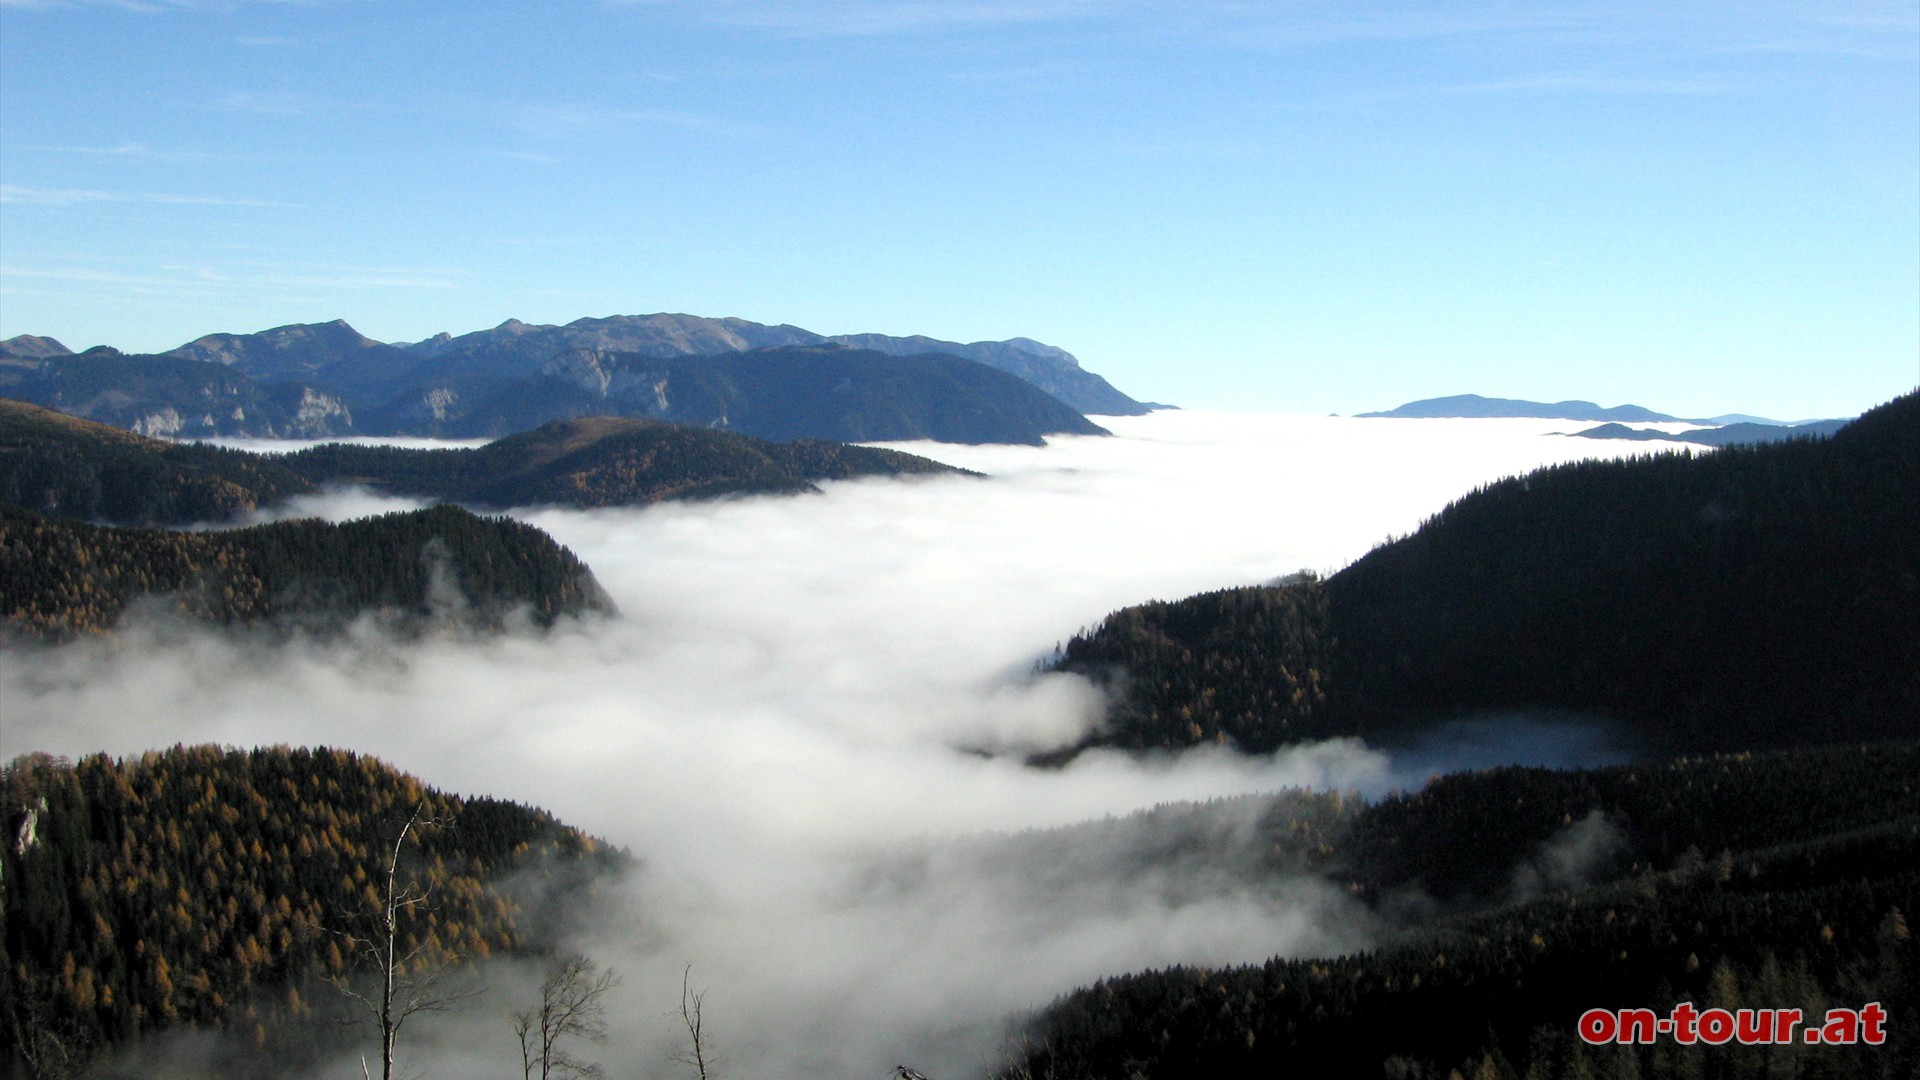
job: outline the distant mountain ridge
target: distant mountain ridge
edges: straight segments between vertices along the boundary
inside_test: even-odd
[[[825,335],[787,324],[768,325],[737,318],[711,318],[675,313],[647,315],[583,318],[564,325],[533,325],[511,319],[493,328],[454,337],[443,335],[395,347],[418,356],[439,360],[463,373],[526,374],[557,355],[578,349],[634,354],[659,359],[681,356],[705,356],[767,348],[834,344],[896,356],[944,354],[972,360],[1023,378],[1080,412],[1099,415],[1141,415],[1149,408],[1116,390],[1101,377],[1083,369],[1068,351],[1019,336],[1003,341],[953,342],[920,335],[901,337],[874,333]]]
[[[1105,430],[1051,396],[1015,376],[963,358],[939,354],[900,357],[830,344],[770,347],[743,352],[659,357],[582,348],[555,355],[530,376],[475,372],[440,375],[379,406],[361,407],[360,415],[373,429],[452,437],[502,436],[546,421],[592,415],[616,415],[711,427],[778,441],[812,438],[849,442],[929,439],[942,442],[1041,444],[1047,434],[1106,434]]]
[[[1466,394],[1411,402],[1391,410],[1356,414],[1363,418],[1526,418],[1604,421],[1600,426],[1569,434],[1595,439],[1654,440],[1686,442],[1709,446],[1773,442],[1785,439],[1831,435],[1849,421],[1842,419],[1790,422],[1737,413],[1702,419],[1684,419],[1630,404],[1605,409],[1590,401],[1574,400],[1549,403]],[[1631,429],[1627,423],[1685,423],[1706,426],[1709,430],[1672,433]]]
[[[1582,438],[1640,441],[1676,441],[1708,446],[1722,446],[1771,442],[1801,438],[1824,437],[1835,433],[1851,421],[1845,420],[1826,420],[1789,425],[1772,422],[1733,422],[1720,426],[1674,433],[1630,428],[1620,423],[1610,423],[1570,434]]]
[[[56,339],[23,334],[0,342],[0,362],[42,359],[69,355],[73,352]]]
[[[1083,369],[1069,352],[1025,338],[971,344],[870,334],[829,337],[796,327],[672,314],[582,319],[561,327],[508,321],[492,329],[401,344],[378,343],[341,321],[283,326],[252,334],[210,334],[164,354],[132,357],[104,347],[74,355],[57,341],[23,335],[0,343],[0,393],[150,435],[320,438],[345,435],[493,436],[527,430],[554,419],[613,414],[706,425],[774,439],[909,440],[1038,444],[1050,434],[1104,434],[1083,413],[1140,414],[1150,410]]]
[[[1547,403],[1516,399],[1488,398],[1473,393],[1410,402],[1391,410],[1355,414],[1365,418],[1532,418],[1627,422],[1668,422],[1682,419],[1634,405],[1604,408],[1590,401],[1575,400]]]

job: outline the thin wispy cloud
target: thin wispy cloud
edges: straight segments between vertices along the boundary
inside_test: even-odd
[[[228,163],[247,160],[247,155],[166,149],[138,141],[126,141],[109,145],[63,145],[35,148],[40,152],[131,163],[157,163],[188,164],[217,162]]]
[[[260,289],[265,290],[331,288],[348,289],[409,289],[444,290],[462,287],[451,275],[403,269],[338,267],[228,268],[161,266],[153,274],[75,267],[0,266],[0,278],[133,287],[148,290]]]
[[[1099,22],[1126,27],[1142,38],[1212,39],[1231,48],[1288,48],[1475,38],[1625,48],[1664,40],[1702,51],[1774,51],[1909,58],[1920,45],[1920,21],[1910,3],[1872,3],[1837,12],[1815,5],[1784,3],[1682,5],[1665,7],[1493,2],[1440,5],[1392,3],[1353,4],[1313,1],[1282,4],[1258,0],[904,0],[605,0],[617,6],[656,11],[705,22],[802,37],[904,36]]]
[[[136,204],[287,209],[305,209],[303,205],[276,201],[235,197],[146,192],[119,192],[80,188],[39,188],[8,184],[0,186],[0,204],[64,207],[104,204]]]
[[[29,9],[56,9],[98,7],[142,13],[159,13],[232,8],[233,2],[211,3],[200,0],[0,0],[0,8]]]
[[[225,284],[222,278],[214,275],[142,275],[116,271],[70,268],[39,268],[8,266],[0,266],[0,280],[14,279],[136,287],[146,289],[161,288],[165,289]]]
[[[1242,45],[1314,46],[1353,43],[1482,39],[1518,59],[1543,48],[1616,51],[1644,57],[1650,49],[1669,58],[1754,50],[1906,57],[1914,54],[1919,26],[1909,5],[1834,17],[1818,6],[1799,4],[1704,4],[1643,7],[1492,3],[1434,6],[1311,4],[1287,6],[1236,4],[1196,4],[1169,18],[1169,26],[1229,32]]]
[[[506,159],[541,164],[559,164],[560,159],[552,155],[534,152],[518,151],[492,151],[493,156]]]
[[[238,280],[264,285],[296,287],[337,286],[352,288],[386,288],[453,289],[462,287],[460,270],[441,266],[377,265],[289,260],[234,262],[229,272]]]
[[[217,111],[237,112],[264,115],[305,115],[316,111],[317,103],[307,95],[285,92],[251,92],[243,91],[228,94],[209,103],[208,107]]]
[[[1730,76],[1670,77],[1645,77],[1621,75],[1532,75],[1447,84],[1422,84],[1352,93],[1331,92],[1307,99],[1264,104],[1263,110],[1306,110],[1447,97],[1546,96],[1647,97],[1712,97],[1745,92],[1748,83]]]
[[[313,7],[329,4],[346,4],[363,2],[363,0],[0,0],[0,8],[37,9],[106,8],[146,14],[190,13],[195,12],[231,12],[250,7],[295,5]]]
[[[681,11],[695,18],[737,26],[758,28],[801,36],[877,36],[961,30],[1083,20],[1150,8],[1152,4],[1127,0],[899,0],[687,0],[611,0],[618,5]]]
[[[1641,96],[1713,96],[1737,91],[1741,87],[1734,80],[1721,78],[1648,78],[1571,75],[1547,75],[1434,87],[1410,92],[1416,94],[1491,94],[1516,93],[1553,94],[1557,93]]]
[[[543,138],[609,137],[652,128],[668,128],[700,134],[731,138],[743,138],[767,134],[767,129],[758,125],[690,111],[652,107],[614,108],[585,105],[534,105],[514,109],[507,114],[508,125],[523,133]]]
[[[112,146],[105,147],[75,146],[54,148],[63,152],[99,156],[139,158],[152,157],[152,148],[143,143],[127,142]]]

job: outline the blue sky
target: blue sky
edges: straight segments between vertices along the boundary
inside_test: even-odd
[[[1900,3],[1276,3],[1127,0],[554,0],[544,3],[228,2],[0,3],[0,335],[47,333],[76,348],[167,349],[200,334],[342,318],[382,341],[524,321],[669,311],[792,323],[825,333],[874,331],[971,340],[1026,335],[1065,347],[1134,396],[1198,406],[1349,413],[1452,392],[1640,403],[1687,415],[1741,410],[1791,418],[1852,413],[1920,384],[1920,4]]]

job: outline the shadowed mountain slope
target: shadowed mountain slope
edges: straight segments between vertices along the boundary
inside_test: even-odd
[[[535,625],[547,626],[563,616],[613,612],[613,606],[583,562],[539,529],[504,518],[484,518],[450,505],[335,524],[310,518],[225,531],[187,532],[101,526],[44,517],[0,502],[0,625],[52,640],[111,630],[132,604],[147,602],[197,622],[330,633],[365,615],[409,634],[442,626],[497,631],[523,610]]]
[[[1917,1006],[1920,949],[1908,921],[1920,894],[1920,752],[1912,743],[1705,758],[1586,771],[1514,769],[1455,775],[1370,806],[1324,796],[1341,810],[1337,820],[1303,818],[1282,801],[1259,820],[1255,833],[1275,853],[1304,848],[1319,877],[1403,927],[1368,949],[1337,957],[1279,957],[1251,966],[1170,968],[1108,978],[1067,995],[1040,1013],[1023,1042],[1026,1052],[1002,1077],[1138,1077],[1153,1080],[1268,1075],[1416,1078],[1474,1076],[1563,1080],[1612,1076],[1807,1077],[1905,1077],[1920,1067],[1920,1035],[1899,1020]],[[1586,1009],[1652,1009],[1663,1016],[1683,999],[1706,1008],[1799,1009],[1805,1017],[1786,1046],[1715,1044],[1664,1037],[1636,1046],[1587,1046],[1575,1026]],[[1807,1045],[1803,1030],[1821,1027],[1830,1005],[1857,1009],[1878,1002],[1889,1018],[1884,1045]]]
[[[367,338],[343,321],[282,326],[253,334],[209,334],[160,356],[126,356],[104,347],[73,356],[58,341],[22,335],[0,344],[0,393],[148,434],[194,437],[215,435],[304,438],[349,435],[501,435],[594,411],[705,424],[772,438],[893,439],[929,438],[965,442],[1033,442],[1045,434],[1098,431],[1080,413],[1139,414],[1150,408],[1120,393],[1065,351],[1024,338],[969,343],[872,334],[829,337],[796,327],[664,313],[581,319],[561,327],[509,321],[488,330],[394,346]],[[655,391],[604,401],[593,408],[569,384],[584,354],[603,364],[616,358],[656,360]],[[1020,389],[955,369],[957,358],[1009,376]],[[771,349],[782,357],[777,372],[732,358]],[[832,404],[819,399],[821,378],[844,399]],[[894,357],[891,367],[858,358]]]
[[[808,440],[778,444],[728,432],[631,418],[594,417],[556,422],[473,449],[420,450],[329,443],[282,458],[286,469],[316,484],[357,483],[396,493],[496,508],[544,504],[592,507],[647,504],[664,500],[752,494],[786,494],[818,490],[811,481],[876,476],[959,474],[963,471],[916,456],[895,451]]]
[[[47,408],[0,398],[0,502],[9,502],[43,514],[123,524],[172,525],[225,521],[289,497],[314,491],[316,487],[272,457],[210,446],[180,443],[134,434],[116,426],[79,419]]]
[[[1041,444],[1048,434],[1105,434],[1102,428],[1023,380],[965,359],[947,356],[901,357],[826,345],[790,346],[708,356],[649,357],[641,354],[579,350],[556,356],[531,377],[460,376],[423,383],[379,411],[361,410],[369,425],[457,437],[500,435],[549,420],[591,415],[620,415],[713,427],[780,441],[811,438],[849,442],[929,439],[948,442]]]
[[[1383,545],[1326,581],[1230,590],[1125,609],[1069,642],[1059,666],[1110,682],[1123,694],[1105,741],[1133,747],[1182,746],[1219,739],[1258,751],[1305,739],[1378,732],[1464,711],[1541,708],[1601,713],[1632,720],[1665,745],[1690,751],[1906,738],[1920,734],[1920,421],[1920,396],[1909,394],[1862,416],[1830,438],[1562,465],[1494,483],[1455,502],[1408,537]]]
[[[41,513],[117,524],[178,525],[220,522],[332,484],[359,483],[399,494],[493,508],[540,504],[592,507],[646,504],[668,499],[812,491],[814,480],[962,473],[925,458],[895,451],[808,440],[779,444],[727,432],[640,420],[600,417],[557,422],[474,449],[429,450],[330,443],[289,455],[270,455],[149,438],[28,404],[0,399],[0,498]]]

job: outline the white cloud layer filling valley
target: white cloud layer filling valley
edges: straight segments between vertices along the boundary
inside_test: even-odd
[[[1368,918],[1319,882],[1257,880],[1221,856],[1218,881],[1087,854],[1084,875],[1062,879],[1041,844],[1027,863],[1015,836],[987,860],[966,837],[1088,822],[1162,804],[1305,786],[1378,792],[1420,782],[1430,769],[1513,760],[1603,760],[1613,751],[1582,731],[1504,748],[1499,725],[1457,729],[1439,749],[1386,752],[1343,740],[1255,758],[1213,748],[1170,758],[1093,753],[1051,772],[978,750],[1065,744],[1101,718],[1100,696],[1078,678],[1030,676],[1035,661],[1077,629],[1128,603],[1268,580],[1300,568],[1332,571],[1479,484],[1553,461],[1647,450],[1647,445],[1549,437],[1581,425],[1551,421],[1400,421],[1169,412],[1103,420],[1118,438],[1060,438],[1045,448],[905,445],[991,477],[831,483],[823,496],[742,499],[617,511],[524,511],[589,562],[624,614],[532,636],[394,644],[370,637],[278,648],[175,627],[130,626],[113,640],[0,653],[1,753],[124,754],[179,743],[334,745],[376,755],[442,789],[529,802],[629,849],[641,860],[618,914],[578,943],[623,976],[606,1057],[630,1074],[667,1076],[683,966],[708,990],[707,1022],[733,1076],[876,1076],[903,1059],[938,1077],[976,1072],[999,1051],[1007,1016],[1105,974],[1180,962],[1222,964],[1354,947],[1372,931]],[[408,1032],[417,1058],[508,1068],[517,1050],[504,1015],[526,1005],[525,991],[501,987],[461,1017]],[[304,504],[301,511],[350,515],[397,504],[355,491]]]

